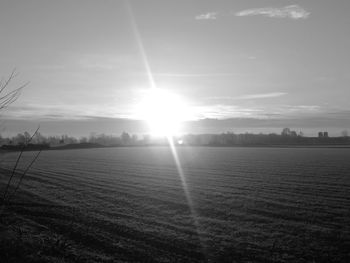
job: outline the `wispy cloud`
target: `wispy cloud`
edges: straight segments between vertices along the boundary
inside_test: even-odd
[[[275,104],[265,104],[253,103],[255,104],[240,103],[237,99],[233,104],[232,100],[231,103],[227,104],[223,101],[219,101],[215,103],[206,103],[202,105],[198,105],[193,108],[199,118],[217,118],[221,119],[230,118],[246,118],[269,119],[295,119],[316,118],[328,119],[332,118],[345,119],[349,117],[349,111],[339,110],[334,110],[334,115],[330,114],[330,109],[322,107],[318,105],[297,105]],[[339,114],[343,112],[343,116]]]
[[[268,7],[262,8],[258,8],[243,10],[234,14],[237,16],[249,16],[260,15],[273,18],[288,18],[296,20],[299,19],[305,19],[309,17],[310,13],[303,8],[297,5],[290,5],[285,7],[279,8]]]
[[[273,92],[271,93],[255,94],[244,95],[242,96],[237,97],[237,99],[256,99],[273,98],[280,97],[288,94],[284,92]]]
[[[27,120],[35,119],[58,120],[62,119],[69,120],[75,120],[86,119],[86,116],[97,117],[125,118],[132,118],[132,112],[129,108],[124,105],[118,105],[118,107],[106,103],[106,106],[101,108],[100,105],[96,105],[80,103],[76,103],[74,104],[25,104],[20,106],[16,106],[12,105],[10,109],[2,114],[1,117],[6,119]]]
[[[292,106],[286,106],[286,110],[291,113],[298,112],[319,112],[321,111],[321,107],[318,105],[294,105]]]
[[[233,105],[214,104],[216,105],[208,105],[196,106],[192,108],[193,113],[194,112],[198,119],[209,118],[216,118],[220,119],[231,118],[246,118],[259,117],[262,113],[263,115],[263,110],[259,108],[253,108],[241,106]]]
[[[158,77],[162,77],[181,78],[195,78],[200,77],[198,78],[207,77],[229,77],[236,76],[239,74],[229,73],[187,73],[189,74],[181,73],[155,73],[154,76]]]
[[[232,100],[243,100],[258,99],[275,98],[283,96],[288,94],[289,93],[281,92],[270,92],[270,93],[252,94],[243,95],[234,97],[210,97],[210,100],[219,100],[223,101]]]
[[[218,13],[216,12],[209,12],[207,13],[198,15],[194,18],[197,20],[216,20],[217,18]]]

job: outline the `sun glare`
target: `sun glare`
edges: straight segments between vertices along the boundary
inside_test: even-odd
[[[188,118],[189,111],[184,99],[177,95],[168,91],[160,89],[152,89],[148,91],[138,107],[138,114],[142,119],[146,121],[149,129],[150,134],[154,136],[171,136],[179,134],[181,132],[181,128],[182,122]]]

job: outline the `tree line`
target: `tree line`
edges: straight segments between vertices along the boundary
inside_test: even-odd
[[[344,131],[342,136],[336,137],[305,137],[302,132],[297,132],[285,127],[280,134],[271,133],[269,134],[255,134],[251,133],[237,134],[233,132],[229,132],[218,134],[189,134],[178,136],[173,138],[175,143],[179,145],[204,146],[245,146],[254,145],[258,146],[279,145],[346,145],[350,144],[350,138]],[[97,134],[93,133],[89,135],[91,136],[78,138],[66,135],[56,136],[45,136],[38,132],[32,138],[28,132],[23,132],[11,137],[2,137],[0,134],[0,144],[3,149],[10,149],[25,145],[29,148],[37,148],[41,145],[41,148],[57,147],[67,145],[74,145],[117,146],[164,145],[168,143],[166,138],[153,137],[149,135],[138,136],[124,132],[119,136],[115,135]],[[30,145],[27,144],[30,139]]]

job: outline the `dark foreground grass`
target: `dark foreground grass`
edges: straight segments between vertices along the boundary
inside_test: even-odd
[[[142,234],[127,228],[114,225],[92,216],[90,212],[67,206],[55,204],[29,192],[19,191],[10,204],[3,206],[0,218],[0,254],[1,262],[170,262],[199,262],[205,259],[194,249],[192,254],[187,256],[180,252],[178,257],[171,260],[158,256],[154,249],[149,249],[142,244],[137,249],[134,243],[128,247],[125,243],[125,239],[143,239]],[[166,249],[173,249],[174,244],[169,239],[168,246],[159,242],[159,251]],[[118,243],[118,237],[124,240],[122,244]],[[112,239],[105,231],[116,237]],[[175,250],[171,252],[176,254],[180,251]],[[4,184],[0,185],[0,189],[4,189]]]
[[[51,203],[33,194],[21,191],[11,203],[2,208],[2,213],[0,219],[0,254],[1,262],[347,262],[348,256],[346,239],[341,232],[329,234],[329,240],[324,240],[320,235],[319,240],[328,244],[323,244],[324,251],[306,251],[301,247],[299,261],[294,258],[289,260],[283,256],[288,250],[288,244],[282,244],[277,240],[263,251],[258,247],[245,246],[241,242],[238,246],[233,245],[231,249],[227,248],[223,249],[217,248],[212,244],[215,249],[211,255],[210,260],[202,255],[199,248],[193,247],[192,253],[184,253],[184,248],[179,245],[173,244],[169,239],[168,244],[160,242],[156,252],[154,248],[155,242],[149,249],[140,243],[140,247],[135,248],[135,244],[129,247],[116,243],[118,234],[121,239],[130,238],[142,238],[142,234],[134,232],[130,229],[121,228],[117,225],[112,226],[102,220],[90,216],[88,212],[74,208]],[[115,238],[111,238],[99,230],[106,228]],[[162,258],[159,254],[165,254],[167,250],[170,254],[174,254],[173,258],[166,256]],[[306,248],[309,245],[305,243]]]
[[[48,203],[44,200],[36,200],[32,202],[22,202],[21,198],[25,199],[30,196],[27,194],[21,194],[15,201],[2,208],[2,213],[0,217],[0,254],[1,262],[117,262],[114,258],[104,255],[103,251],[98,251],[92,241],[92,234],[88,226],[84,229],[80,229],[84,221],[74,211],[61,206]],[[80,227],[78,229],[81,231],[79,236],[75,235],[73,229],[79,223]]]

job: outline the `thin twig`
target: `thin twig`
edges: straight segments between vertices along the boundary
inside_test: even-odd
[[[29,84],[29,81],[18,88],[12,91],[1,97],[0,98],[0,109],[2,109],[6,107],[10,104],[17,100],[23,88]],[[1,90],[0,92],[1,94]]]
[[[11,182],[14,176],[18,165],[24,151],[26,147],[33,138],[37,133],[40,128],[40,126],[39,125],[37,129],[30,138],[23,146],[18,157],[17,157],[15,165],[13,169],[12,168],[12,172],[5,189],[3,197],[3,203],[5,203],[6,197],[8,193]]]
[[[7,201],[11,200],[10,199],[10,197],[13,197],[15,195],[21,184],[23,179],[36,160],[37,160],[39,156],[42,151],[42,149],[39,150],[39,151],[28,166],[27,167],[26,169],[21,176],[21,177],[12,195],[8,197]]]
[[[28,82],[18,88],[0,97],[0,110],[5,108],[18,99],[19,96],[22,89],[30,83]],[[4,91],[9,85],[12,80],[17,77],[18,74],[14,68],[10,75],[7,79],[3,79],[3,77],[0,82],[0,94],[4,92]]]
[[[11,81],[11,80],[17,76],[16,70],[14,69],[11,73],[7,80],[5,81],[3,85],[0,86],[0,93],[6,88]]]

